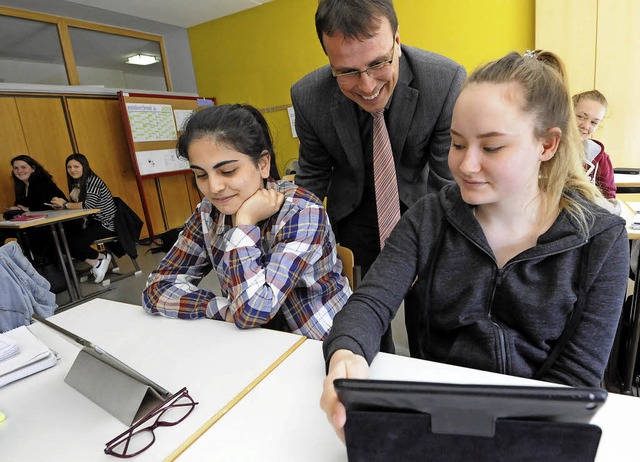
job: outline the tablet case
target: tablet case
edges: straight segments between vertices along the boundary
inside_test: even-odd
[[[65,382],[128,426],[146,414],[150,410],[163,402],[163,398],[150,386],[141,382],[122,372],[93,355],[90,349],[83,347],[80,351],[70,370],[65,378]]]
[[[407,462],[416,461],[442,462],[459,461],[487,462],[504,461],[530,462],[551,461],[574,462],[594,462],[602,430],[595,425],[508,419],[497,419],[494,437],[433,433],[429,414],[373,411],[348,411],[345,431],[348,458],[349,462],[403,461]]]
[[[345,432],[349,461],[385,461],[389,460],[416,461],[555,461],[594,461],[601,434],[600,428],[587,423],[606,398],[606,391],[594,388],[493,386],[489,385],[469,385],[341,379],[334,382],[339,396],[347,409]]]

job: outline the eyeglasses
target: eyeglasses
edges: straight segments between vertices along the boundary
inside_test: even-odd
[[[151,411],[144,417],[126,431],[107,443],[104,451],[106,454],[121,458],[131,458],[143,452],[153,445],[155,441],[155,437],[154,430],[159,427],[176,425],[183,421],[193,410],[198,403],[193,401],[185,387]]]
[[[336,72],[332,70],[332,75],[340,82],[344,83],[357,81],[364,72],[374,79],[383,77],[387,66],[393,63],[396,47],[394,42],[391,53],[390,59],[379,62],[368,67],[362,71],[357,70],[344,72]]]

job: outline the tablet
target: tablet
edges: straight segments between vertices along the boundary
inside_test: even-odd
[[[339,398],[346,408],[348,414],[353,411],[416,413],[429,414],[432,433],[494,437],[496,420],[503,419],[583,423],[588,423],[605,401],[608,392],[598,388],[510,386],[498,385],[479,385],[347,379],[338,379],[333,382]]]

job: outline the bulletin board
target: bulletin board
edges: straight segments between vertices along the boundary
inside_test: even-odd
[[[164,176],[190,173],[189,163],[177,157],[177,140],[188,117],[200,107],[212,106],[216,104],[214,98],[201,98],[197,96],[190,96],[159,94],[131,93],[120,91],[118,95],[122,117],[129,148],[147,224],[151,223],[148,207],[142,180]],[[154,234],[150,228],[150,235]]]

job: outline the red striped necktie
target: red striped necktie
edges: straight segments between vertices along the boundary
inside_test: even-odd
[[[373,156],[374,178],[380,245],[381,250],[390,234],[400,218],[400,211],[398,187],[392,150],[387,129],[385,123],[383,111],[372,113],[373,119]]]

